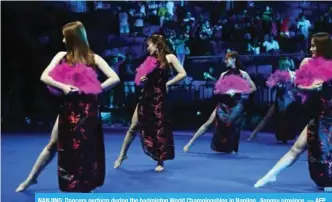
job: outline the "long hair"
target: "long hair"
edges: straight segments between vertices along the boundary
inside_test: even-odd
[[[157,58],[160,63],[160,66],[163,67],[167,66],[168,62],[167,63],[166,55],[171,53],[170,49],[167,44],[164,36],[159,34],[152,34],[147,40],[147,42],[150,42],[156,45],[157,50],[156,55]]]
[[[316,55],[320,57],[322,57],[326,59],[332,59],[332,41],[329,34],[324,32],[320,32],[322,33],[317,33],[312,35],[312,39],[316,48]]]
[[[62,30],[64,37],[67,51],[66,60],[69,64],[73,65],[77,63],[83,63],[92,67],[95,67],[94,52],[90,49],[87,37],[86,31],[83,24],[78,21],[74,21],[76,22],[72,22],[65,24]]]
[[[235,63],[236,69],[240,70],[242,67],[242,65],[239,59],[239,55],[238,52],[234,51],[231,51],[227,53],[225,58],[230,58],[235,59]]]

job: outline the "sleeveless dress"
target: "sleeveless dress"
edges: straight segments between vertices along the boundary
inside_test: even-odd
[[[58,138],[57,146],[58,152],[58,181],[60,190],[64,192],[88,192],[104,184],[105,174],[105,160],[104,141],[98,102],[98,94],[101,90],[100,84],[97,78],[97,75],[92,68],[85,65],[78,65],[70,66],[64,60],[49,74],[52,78],[60,82],[73,85],[94,93],[75,92],[62,96],[62,102],[59,113]]]
[[[297,118],[296,108],[297,104],[294,93],[292,90],[295,86],[291,83],[287,83],[280,86],[277,86],[276,95],[275,105],[276,109],[275,114],[275,136],[278,141],[286,142],[289,140],[293,140],[296,138],[297,132],[297,128],[295,125],[297,121],[298,116]]]
[[[143,150],[149,156],[153,159],[157,161],[171,160],[175,158],[174,142],[171,123],[166,104],[166,98],[167,94],[166,85],[170,75],[170,68],[166,67],[167,68],[156,67],[153,71],[146,76],[147,80],[144,84],[138,103],[138,125],[140,134],[140,138]]]
[[[241,128],[242,124],[243,112],[243,103],[241,94],[236,94],[232,96],[223,94],[224,95],[217,95],[218,102],[219,102],[216,108],[216,118],[214,124],[215,124],[215,128],[211,144],[211,149],[217,152],[226,152],[224,153],[238,152],[239,148],[239,144]],[[242,73],[238,70],[230,70],[223,76],[232,75],[238,75],[242,76]]]
[[[319,105],[315,111],[315,115],[313,119],[309,122],[308,127],[307,139],[308,149],[308,160],[310,175],[312,180],[320,187],[332,187],[332,80],[324,83],[321,91],[312,96],[314,97],[315,101],[319,103]]]

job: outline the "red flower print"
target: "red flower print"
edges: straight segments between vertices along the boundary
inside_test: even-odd
[[[70,123],[73,124],[77,124],[79,122],[80,118],[80,114],[75,115],[73,112],[72,112],[70,116],[68,118]]]
[[[89,114],[89,110],[91,107],[91,105],[90,104],[86,104],[84,110],[84,114],[87,115]]]
[[[75,188],[78,183],[78,180],[75,180],[71,182],[71,183],[67,186],[71,189]]]
[[[75,149],[75,150],[79,148],[80,146],[80,140],[74,139],[73,140],[73,149]]]

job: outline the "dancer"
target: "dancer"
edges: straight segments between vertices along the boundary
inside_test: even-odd
[[[97,95],[103,90],[107,90],[119,82],[119,78],[116,74],[101,57],[93,53],[88,44],[85,28],[81,22],[72,22],[67,24],[63,28],[64,42],[67,48],[67,52],[59,52],[53,59],[40,77],[43,82],[64,92],[63,103],[53,128],[50,141],[40,154],[27,179],[17,187],[16,192],[22,192],[31,185],[36,184],[38,176],[53,158],[57,150],[59,151],[58,158],[58,170],[60,190],[68,192],[88,192],[103,184],[105,173],[105,162],[103,136],[98,108]],[[96,68],[98,68],[109,78],[101,84],[97,79]],[[52,92],[56,91],[53,87]]]
[[[220,88],[226,88],[221,95],[217,95],[218,97],[219,103],[216,108],[212,113],[208,120],[201,126],[188,143],[183,148],[184,152],[188,151],[190,147],[199,136],[203,135],[212,123],[216,124],[215,125],[215,131],[212,139],[211,146],[212,149],[218,152],[223,152],[230,153],[232,152],[237,153],[238,151],[240,134],[242,121],[243,107],[241,93],[251,93],[256,91],[256,87],[247,72],[240,70],[240,63],[237,52],[231,52],[226,55],[225,64],[230,69],[223,73],[221,75],[216,85],[216,91]],[[228,86],[225,80],[234,75],[241,80],[235,81],[230,81]],[[245,83],[241,85],[247,85],[247,88],[240,90],[235,90],[238,86],[241,88],[240,84],[242,79]],[[218,92],[214,93],[219,94]]]
[[[144,84],[139,101],[132,118],[130,127],[127,132],[119,155],[114,164],[114,168],[119,168],[123,160],[127,158],[127,152],[136,135],[137,128],[138,130],[139,128],[141,141],[144,152],[154,160],[157,161],[157,165],[155,169],[158,172],[164,170],[164,161],[174,159],[174,143],[172,131],[165,103],[168,87],[181,81],[186,77],[186,72],[174,54],[170,54],[169,48],[167,47],[165,38],[162,35],[154,34],[147,39],[147,49],[150,55],[145,61],[137,70],[135,81],[136,84]],[[171,65],[177,71],[177,75],[172,79],[168,81],[169,76],[169,72]]]
[[[291,64],[287,58],[282,58],[279,62],[278,68],[275,73],[271,75],[268,79],[267,84],[270,88],[276,87],[276,96],[275,101],[271,107],[269,108],[268,112],[248,138],[248,141],[250,141],[256,137],[258,133],[266,124],[269,119],[273,115],[275,115],[275,128],[276,130],[275,135],[277,140],[285,143],[289,140],[294,140],[296,137],[296,133],[294,124],[296,112],[294,111],[296,107],[296,103],[295,96],[292,90],[294,86],[293,82],[295,77],[295,72],[290,70]]]
[[[318,187],[328,187],[332,186],[332,159],[330,158],[332,154],[332,133],[332,73],[332,42],[328,33],[317,33],[312,36],[310,52],[311,51],[313,57],[309,59],[307,58],[302,61],[300,68],[296,73],[295,83],[302,92],[307,94],[307,96],[303,96],[303,102],[304,101],[310,104],[308,109],[312,110],[313,117],[306,126],[293,146],[264,177],[257,181],[254,187],[258,188],[263,186],[270,182],[276,181],[276,176],[286,168],[292,165],[305,150],[305,148],[308,148],[308,158],[309,170],[311,179],[315,182]]]

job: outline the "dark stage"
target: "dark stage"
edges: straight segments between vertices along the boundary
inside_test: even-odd
[[[189,193],[252,192],[290,192],[297,193],[318,191],[309,176],[306,153],[291,167],[280,174],[277,182],[257,190],[253,186],[257,179],[263,176],[290,147],[291,143],[287,145],[277,144],[274,135],[266,133],[259,134],[258,138],[252,142],[245,142],[249,132],[243,132],[240,144],[240,151],[238,156],[215,153],[210,148],[211,133],[197,140],[188,153],[184,153],[182,149],[192,134],[191,132],[175,132],[176,154],[176,159],[165,163],[165,171],[160,173],[154,171],[155,163],[142,152],[138,136],[134,142],[128,154],[128,160],[124,161],[120,170],[113,169],[113,163],[117,156],[121,146],[125,131],[110,129],[105,129],[105,134],[107,173],[104,186],[94,191],[104,193],[108,192],[116,193],[129,192],[133,193],[152,192],[156,193],[165,192]],[[56,160],[54,160],[40,177],[38,184],[31,187],[25,193],[14,193],[15,189],[21,181],[25,179],[39,153],[49,140],[49,135],[45,133],[27,134],[6,134],[2,135],[2,185],[2,202],[34,202],[34,192],[59,192],[57,182]]]

